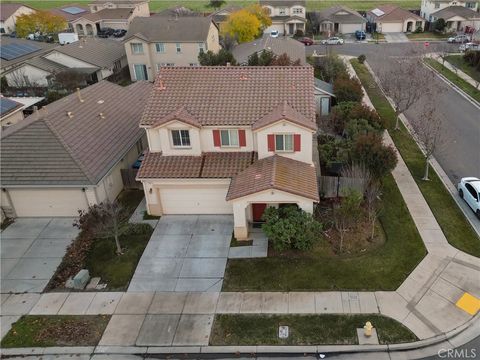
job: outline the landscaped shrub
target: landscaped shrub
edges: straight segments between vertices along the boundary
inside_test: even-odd
[[[363,104],[358,102],[342,102],[333,107],[330,119],[333,129],[337,134],[342,135],[348,122],[353,120],[364,119],[375,129],[380,130],[385,128],[385,124],[384,120],[380,118],[376,112]]]
[[[359,63],[363,64],[365,62],[366,58],[367,57],[363,54],[359,55],[357,59],[358,59]]]
[[[352,139],[354,140],[360,135],[364,135],[370,133],[376,133],[379,131],[371,125],[370,125],[368,121],[364,119],[353,119],[348,122],[345,128],[345,135],[346,135],[348,139]]]
[[[480,71],[480,51],[475,51],[470,50],[466,51],[463,57],[463,58],[470,66],[474,67],[478,70]]]
[[[382,141],[382,138],[379,134],[373,133],[363,135],[359,135],[354,142],[351,154],[352,160],[359,163],[363,163],[368,168],[370,172],[375,178],[380,179],[387,175],[395,168],[397,161],[396,153],[392,146],[385,146]]]
[[[356,78],[351,78],[347,76],[340,76],[335,78],[333,86],[334,93],[338,102],[343,102],[350,101],[361,102],[363,95],[361,84]]]
[[[349,155],[351,147],[351,143],[345,139],[341,139],[326,135],[321,135],[318,139],[318,144],[320,164],[326,168],[330,168],[333,163],[347,163],[349,160]]]
[[[311,63],[314,68],[314,76],[324,81],[331,83],[335,79],[341,76],[348,76],[348,72],[344,63],[336,54],[331,54],[321,57],[313,57],[309,58]]]
[[[266,223],[262,225],[262,229],[270,240],[275,250],[280,251],[291,249],[295,249],[305,251],[312,248],[314,244],[321,236],[322,227],[320,223],[314,219],[312,215],[294,206],[286,206],[278,209],[271,207],[267,208],[262,216]]]

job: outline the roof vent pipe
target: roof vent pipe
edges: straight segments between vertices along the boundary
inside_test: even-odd
[[[80,88],[78,88],[76,89],[77,95],[77,96],[80,102],[83,103],[84,101],[84,100],[81,95]]]

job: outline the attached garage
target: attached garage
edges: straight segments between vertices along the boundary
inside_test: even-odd
[[[228,189],[228,185],[201,185],[197,187],[176,185],[178,186],[163,186],[158,189],[159,196],[164,214],[233,214],[232,204],[227,203],[226,196]]]
[[[349,34],[354,33],[358,30],[359,31],[364,31],[365,29],[365,24],[362,22],[358,23],[350,24],[341,24],[339,30],[342,34]]]
[[[43,188],[35,189],[22,189],[7,189],[8,193],[17,216],[20,217],[56,216],[78,216],[78,210],[88,208],[85,193],[80,189],[47,189]]]
[[[392,33],[403,32],[403,22],[397,22],[393,23],[381,23],[379,28],[380,32],[385,33]]]

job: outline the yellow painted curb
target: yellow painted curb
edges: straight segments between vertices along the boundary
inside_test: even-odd
[[[480,310],[480,299],[479,299],[472,295],[468,293],[464,293],[461,298],[457,301],[456,306],[473,316],[474,315]]]

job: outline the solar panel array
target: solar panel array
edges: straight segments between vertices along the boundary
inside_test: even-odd
[[[0,100],[0,115],[6,114],[15,108],[20,104],[10,99],[9,99],[1,97]]]
[[[66,12],[72,15],[75,15],[84,12],[86,12],[86,10],[78,7],[66,7],[61,10],[65,12]]]
[[[41,49],[39,47],[32,44],[11,44],[3,45],[0,46],[0,57],[5,60],[12,60],[22,56],[27,55]]]

